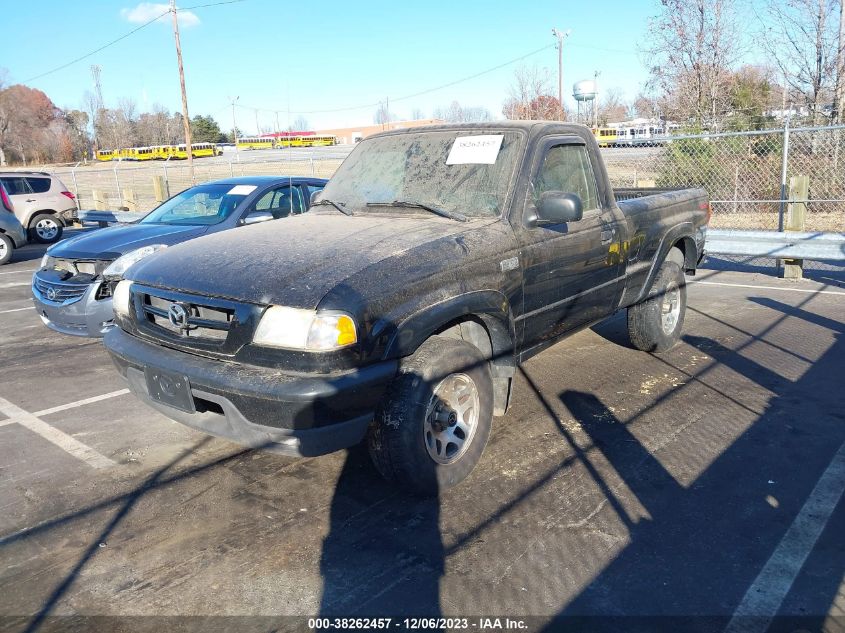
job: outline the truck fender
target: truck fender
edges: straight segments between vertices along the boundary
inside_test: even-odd
[[[420,345],[431,336],[437,334],[457,337],[476,345],[490,361],[494,385],[494,415],[503,415],[508,408],[513,377],[515,373],[516,363],[514,354],[515,340],[515,326],[509,303],[504,295],[496,291],[486,290],[462,294],[429,306],[411,315],[399,323],[385,350],[384,358],[401,358],[413,354]]]
[[[639,295],[634,303],[638,303],[647,297],[659,270],[672,248],[678,245],[684,255],[683,267],[685,271],[694,271],[697,263],[697,253],[694,238],[693,240],[694,228],[692,222],[683,222],[669,229],[661,240],[652,263],[646,280]]]

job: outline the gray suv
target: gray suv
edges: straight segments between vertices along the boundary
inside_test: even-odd
[[[4,186],[14,206],[15,214],[28,232],[30,240],[47,244],[56,242],[61,238],[63,227],[72,223],[77,207],[75,197],[59,179],[46,172],[34,171],[0,171],[0,181]]]

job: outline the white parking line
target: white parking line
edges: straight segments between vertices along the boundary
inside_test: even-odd
[[[840,295],[845,296],[845,292],[841,292],[825,290],[814,290],[810,289],[755,285],[705,281],[701,280],[689,279],[686,283],[691,283],[707,285],[730,287],[758,289],[765,290],[775,290],[797,292],[804,293],[819,294]]]
[[[62,411],[97,402],[130,393],[130,390],[124,388],[116,391],[84,399],[35,412],[33,415],[37,417],[41,417]]]
[[[0,311],[0,314],[4,314],[34,309],[34,307],[32,306],[28,306],[26,307],[13,309],[5,310]]]
[[[14,282],[0,283],[0,289],[4,289],[8,288],[17,287],[30,286],[32,282],[26,281],[24,282]]]
[[[776,616],[784,599],[822,532],[845,489],[845,443],[843,443],[817,483],[807,500],[773,553],[742,599],[726,629],[726,633],[764,633],[769,627],[772,618]]]
[[[23,269],[25,270],[4,271],[0,272],[0,275],[19,274],[30,273],[28,274],[34,273],[34,272],[39,269]]]
[[[41,420],[36,416],[0,397],[0,411],[10,419],[3,422],[4,426],[13,422],[21,425],[38,434],[71,455],[85,462],[94,468],[100,469],[115,466],[115,462],[97,452],[93,449],[60,430]]]

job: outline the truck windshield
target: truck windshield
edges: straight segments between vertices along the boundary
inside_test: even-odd
[[[141,223],[184,225],[213,225],[222,222],[233,213],[243,199],[257,187],[249,185],[215,184],[203,184],[185,190],[166,201],[141,220]]]
[[[405,133],[363,140],[346,159],[323,190],[322,198],[341,203],[356,213],[420,213],[419,206],[423,205],[471,217],[493,217],[501,214],[520,152],[521,135],[516,131],[456,130],[439,132]],[[412,202],[416,204],[390,205],[396,201]]]

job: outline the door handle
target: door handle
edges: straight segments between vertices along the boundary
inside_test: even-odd
[[[613,240],[614,232],[612,229],[606,229],[601,231],[601,244],[608,244]]]
[[[34,202],[38,200],[34,199],[27,199],[24,201],[29,202]]]

